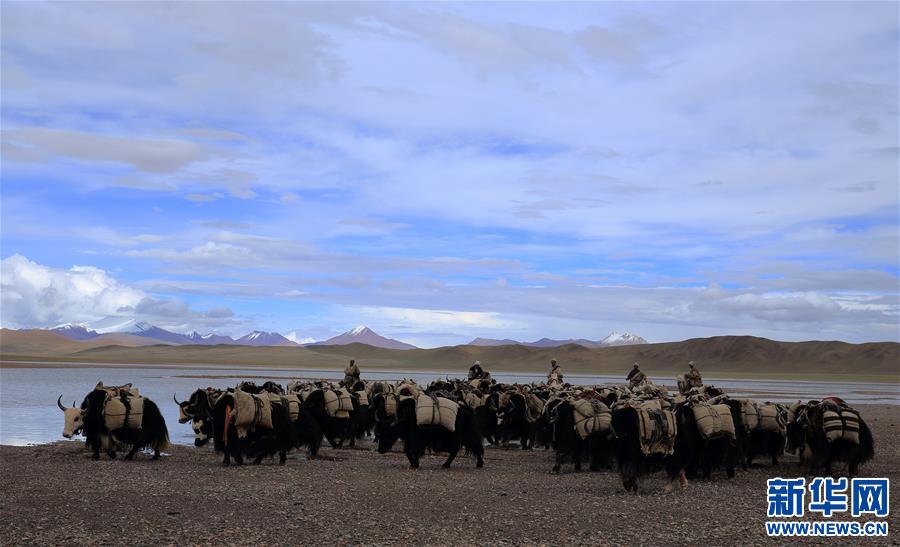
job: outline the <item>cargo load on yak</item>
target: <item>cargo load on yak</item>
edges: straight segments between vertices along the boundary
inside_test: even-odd
[[[137,388],[133,387],[132,383],[125,384],[120,386],[104,386],[102,381],[95,386],[95,390],[101,390],[106,391],[108,395],[115,396],[125,395],[135,397],[139,396],[139,392]]]
[[[282,397],[283,403],[286,405],[291,421],[298,421],[300,414],[300,409],[302,402],[300,398],[297,394],[288,394]]]
[[[657,455],[670,455],[674,453],[677,425],[674,413],[669,410],[654,410],[638,407],[636,409],[639,425],[640,447],[645,456]]]
[[[859,445],[859,413],[855,410],[847,406],[839,406],[835,404],[827,403],[823,403],[823,427],[825,432],[826,438],[829,443],[842,439],[853,444]]]
[[[479,396],[472,392],[466,392],[463,396],[463,401],[469,408],[476,409],[486,405],[490,397],[490,396],[486,394]]]
[[[142,428],[144,398],[139,396],[113,395],[108,391],[103,411],[104,420],[107,430],[112,431],[125,427],[136,430]]]
[[[729,406],[724,404],[709,404],[701,402],[692,405],[691,407],[696,423],[698,429],[702,438],[709,439],[720,437],[727,437],[731,439],[735,439],[735,428],[734,423]]]
[[[648,410],[667,410],[671,408],[671,404],[668,400],[664,399],[656,398],[657,399],[643,400],[639,399],[635,400],[637,406],[643,409]]]
[[[352,397],[345,387],[338,390],[328,390],[324,391],[325,405],[326,412],[330,417],[341,418],[349,418],[349,412],[353,410]]]
[[[528,422],[536,422],[542,416],[545,404],[545,402],[539,397],[533,393],[528,393],[526,397],[526,418]]]
[[[361,406],[367,406],[370,404],[368,394],[365,390],[359,390],[355,392],[358,398],[358,404]]]
[[[236,389],[234,392],[235,407],[232,413],[234,424],[238,432],[238,436],[242,438],[246,436],[248,430],[252,430],[258,427],[266,429],[273,429],[271,405],[269,394],[263,394],[255,395]]]
[[[741,399],[739,401],[741,406],[742,420],[745,431],[750,432],[756,430],[759,425],[760,419],[759,411],[757,402],[751,399]]]
[[[459,404],[449,399],[422,394],[416,400],[416,423],[420,426],[434,426],[439,425],[451,432],[455,432],[455,425]]]
[[[611,422],[612,416],[609,408],[603,402],[596,400],[579,399],[572,402],[574,417],[574,428],[576,432],[581,438],[585,439],[592,433],[599,432],[604,433],[611,433]]]
[[[785,434],[786,425],[786,421],[783,416],[784,412],[777,405],[770,403],[766,403],[757,405],[757,410],[758,422],[757,429],[781,434]]]
[[[396,393],[401,396],[410,397],[418,397],[421,391],[419,387],[414,383],[410,381],[406,381],[398,386],[396,390]]]

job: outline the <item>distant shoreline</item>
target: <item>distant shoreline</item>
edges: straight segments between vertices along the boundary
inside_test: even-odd
[[[75,360],[65,356],[52,356],[37,358],[33,356],[1,356],[0,369],[36,368],[47,369],[80,368],[102,368],[119,369],[140,368],[144,369],[210,371],[225,370],[244,371],[251,370],[276,371],[280,373],[295,371],[314,378],[314,373],[325,373],[340,374],[344,368],[337,366],[306,366],[302,365],[196,362],[185,361],[181,363],[161,362],[112,362]],[[880,384],[900,387],[900,376],[873,374],[780,372],[753,372],[719,371],[712,368],[703,372],[708,381],[713,382],[718,379],[755,381],[760,380],[781,382],[800,381],[814,381],[853,384]],[[395,373],[400,377],[406,374],[419,374],[424,373],[464,378],[468,369],[449,370],[439,367],[426,366],[410,368],[373,364],[363,367],[363,373],[367,370],[381,374]],[[579,370],[565,375],[572,379],[599,377],[622,377],[621,383],[625,383],[623,371],[598,370],[590,371]],[[514,370],[499,366],[492,369],[495,374],[528,376],[543,375],[544,371],[530,367]],[[665,385],[674,385],[674,372],[649,369],[645,371],[652,380]],[[192,377],[215,378],[221,375],[192,375]]]

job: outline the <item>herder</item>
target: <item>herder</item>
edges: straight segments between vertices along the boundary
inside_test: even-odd
[[[630,386],[634,387],[639,385],[643,383],[647,378],[645,374],[639,369],[639,364],[634,362],[633,368],[628,374],[626,378]]]
[[[476,360],[469,370],[468,375],[468,379],[469,381],[482,379],[487,375],[481,366],[480,361]]]
[[[701,375],[695,366],[694,361],[689,361],[689,371],[686,375],[690,388],[697,387],[701,387],[703,384]]]
[[[359,367],[355,364],[355,360],[351,359],[348,365],[344,370],[345,377],[343,382],[346,387],[350,388],[360,381],[360,371]]]
[[[559,365],[556,359],[552,359],[550,364],[550,368],[548,372],[548,385],[552,386],[559,385],[563,384],[563,374]]]

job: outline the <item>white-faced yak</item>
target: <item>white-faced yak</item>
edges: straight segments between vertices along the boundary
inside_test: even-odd
[[[124,459],[131,460],[139,449],[152,448],[154,453],[152,459],[159,459],[161,450],[167,449],[169,442],[168,431],[164,419],[155,403],[146,397],[142,399],[143,406],[138,421],[128,418],[131,401],[128,397],[119,399],[126,413],[121,426],[111,430],[107,428],[107,423],[104,412],[109,394],[105,389],[94,389],[85,398],[78,409],[73,408],[67,409],[61,404],[61,396],[58,400],[58,406],[64,413],[65,419],[64,436],[69,438],[80,432],[85,436],[87,446],[93,451],[92,458],[98,460],[101,447],[112,460],[116,458],[115,446],[124,445],[132,447]]]

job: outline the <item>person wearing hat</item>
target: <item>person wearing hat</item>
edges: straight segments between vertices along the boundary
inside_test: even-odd
[[[485,375],[485,373],[481,366],[480,361],[476,360],[470,368],[468,373],[468,377],[469,381],[482,379]]]
[[[345,377],[344,378],[344,385],[348,388],[350,388],[356,384],[360,379],[360,371],[359,367],[355,364],[355,360],[351,359],[348,365],[344,370]]]
[[[689,387],[701,387],[703,384],[701,375],[695,366],[694,361],[689,361],[689,371],[686,375],[686,379],[687,379],[689,383]]]
[[[551,359],[550,368],[548,372],[548,384],[552,385],[563,384],[563,375],[560,367],[556,359]]]
[[[632,369],[627,375],[626,379],[631,386],[638,386],[646,380],[646,376],[639,368],[639,364],[635,362]]]

